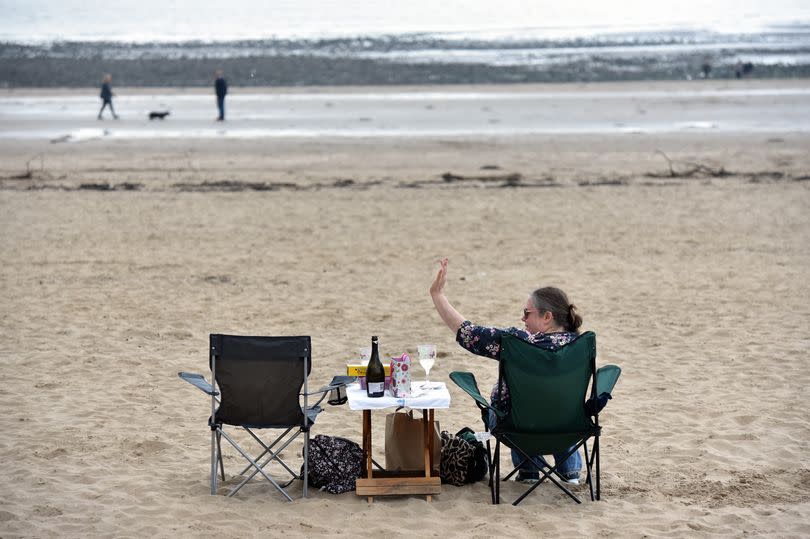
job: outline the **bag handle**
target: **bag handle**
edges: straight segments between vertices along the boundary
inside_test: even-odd
[[[413,410],[412,408],[408,408],[405,406],[400,406],[395,409],[394,414],[398,413],[399,411],[407,408],[403,415],[406,415],[410,417],[410,419],[413,419]]]

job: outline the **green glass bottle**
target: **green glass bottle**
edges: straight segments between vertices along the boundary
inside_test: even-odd
[[[371,398],[383,397],[385,386],[385,371],[379,356],[378,343],[378,336],[372,336],[372,345],[371,356],[366,371],[367,396]]]

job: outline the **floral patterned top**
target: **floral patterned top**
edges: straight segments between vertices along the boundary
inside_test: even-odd
[[[515,327],[511,327],[503,329],[476,325],[466,319],[461,325],[456,336],[457,342],[463,347],[474,354],[500,360],[500,350],[501,336],[505,333],[512,335],[526,342],[545,349],[554,351],[576,339],[580,335],[574,332],[538,333],[533,334]],[[498,384],[496,383],[491,392],[490,399],[493,406],[508,412],[510,399],[508,389],[504,383],[499,391],[502,399],[498,400]]]

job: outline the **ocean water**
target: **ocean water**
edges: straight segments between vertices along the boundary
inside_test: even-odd
[[[242,85],[396,84],[579,81],[639,79],[687,79],[701,76],[701,64],[709,63],[712,77],[733,77],[738,62],[751,62],[758,77],[810,77],[810,0],[684,0],[663,2],[587,0],[564,2],[545,0],[394,0],[234,0],[226,3],[209,0],[0,0],[0,86],[86,86],[96,82],[100,71],[114,72],[118,84],[145,86],[207,86],[212,68],[225,68],[232,83]]]
[[[439,33],[465,37],[501,39],[540,39],[585,38],[604,33],[691,31],[697,30],[736,34],[761,32],[772,27],[810,23],[810,2],[803,0],[686,0],[651,2],[647,0],[579,0],[573,3],[554,0],[445,0],[304,0],[234,0],[227,2],[205,0],[0,0],[3,22],[0,26],[0,41],[37,42],[57,40],[141,42],[202,40],[218,41],[396,35],[416,33]]]

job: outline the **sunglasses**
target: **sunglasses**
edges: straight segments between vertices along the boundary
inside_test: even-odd
[[[529,314],[533,312],[540,312],[537,309],[531,310],[524,308],[523,311],[523,319],[528,318]]]

